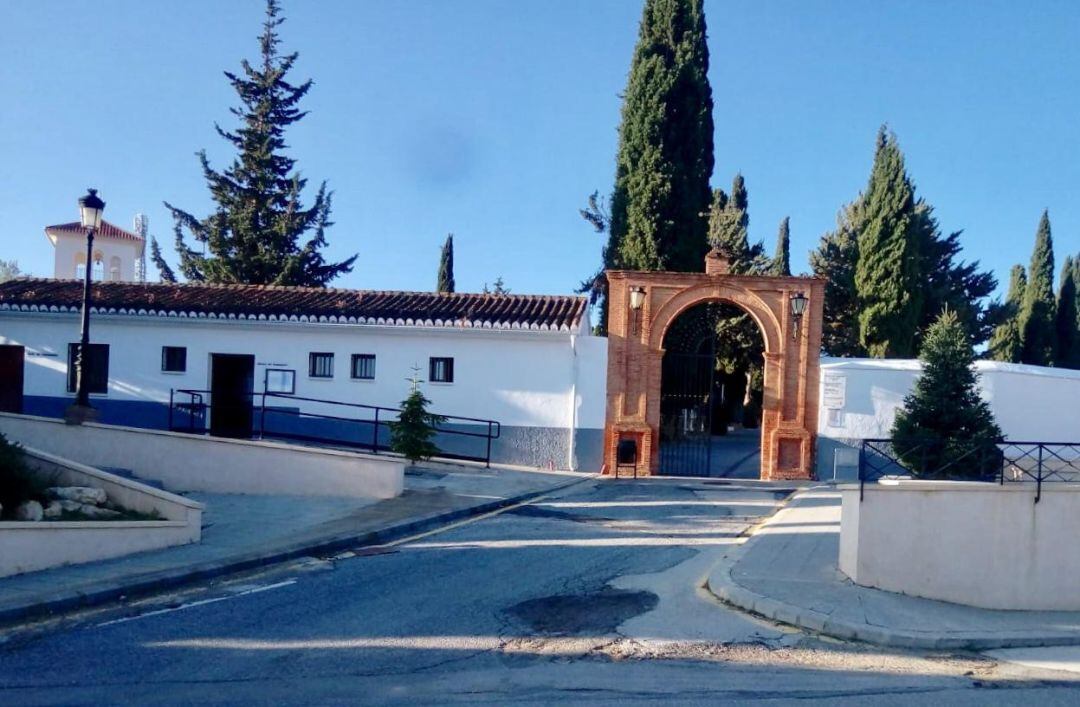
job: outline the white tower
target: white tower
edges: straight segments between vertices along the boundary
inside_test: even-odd
[[[102,281],[141,281],[145,272],[145,235],[127,231],[103,220],[100,227],[94,234],[94,248],[90,264],[92,279]],[[84,277],[86,262],[86,232],[77,221],[47,227],[44,232],[54,248],[54,277],[58,279],[80,279]]]

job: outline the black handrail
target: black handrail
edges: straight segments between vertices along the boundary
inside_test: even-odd
[[[1008,482],[1036,482],[1035,504],[1040,501],[1043,482],[1080,482],[1080,442],[1046,442],[999,440],[988,442],[972,442],[966,448],[962,443],[915,439],[896,440],[882,439],[863,439],[859,452],[860,500],[866,483],[886,478],[907,477],[921,479],[961,478],[1004,485]],[[947,452],[942,445],[950,445]]]
[[[251,395],[260,398],[258,425],[254,432],[258,438],[274,438],[291,439],[365,449],[376,454],[390,449],[389,445],[380,441],[380,430],[389,428],[402,410],[396,408],[305,397],[282,393],[264,392]],[[439,415],[442,421],[436,428],[438,434],[485,440],[484,453],[476,455],[439,450],[438,458],[481,461],[490,468],[492,441],[501,437],[501,424],[495,420],[453,415]],[[171,430],[205,434],[208,430],[205,425],[207,404],[205,400],[212,391],[191,389],[170,390],[169,426]],[[358,434],[345,437],[332,436],[328,434],[304,434],[300,432],[275,429],[267,424],[267,415],[289,415],[294,419],[313,419],[339,422],[357,426],[372,425],[372,431],[369,439]],[[297,406],[276,407],[267,403],[268,399],[333,406],[336,414],[319,413],[306,411]],[[174,408],[188,413],[188,426],[185,430],[174,423]],[[485,429],[479,432],[443,427],[448,424],[481,425]],[[369,412],[367,417],[345,414],[351,410]],[[176,395],[188,396],[188,402],[176,402]],[[203,424],[196,429],[194,422],[197,417],[201,417]]]

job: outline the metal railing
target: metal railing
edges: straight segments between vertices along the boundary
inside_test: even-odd
[[[397,420],[401,409],[298,396],[289,394],[264,392],[251,394],[251,402],[242,406],[243,411],[252,415],[252,436],[260,439],[273,438],[312,442],[325,445],[362,449],[375,453],[390,451],[389,436],[391,424]],[[484,462],[485,466],[490,466],[492,442],[501,436],[501,424],[494,420],[452,415],[437,415],[442,421],[436,425],[436,447],[442,436],[444,441],[465,440],[465,448],[450,449],[440,447],[437,458]],[[213,408],[210,390],[176,389],[170,391],[169,430],[202,434],[210,433],[210,412]],[[468,440],[482,440],[482,453],[471,453]],[[303,409],[301,403],[323,410]],[[275,400],[292,404],[274,405]],[[467,428],[480,428],[476,432]]]
[[[1080,443],[1002,441],[962,442],[935,440],[920,440],[864,439],[860,447],[859,454],[860,499],[866,483],[886,478],[957,479],[1000,484],[1030,482],[1036,485],[1035,504],[1040,501],[1043,482],[1080,482]]]

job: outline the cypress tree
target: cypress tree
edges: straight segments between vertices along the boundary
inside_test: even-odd
[[[823,235],[818,248],[810,253],[810,263],[813,274],[826,279],[825,299],[823,309],[823,349],[830,356],[852,357],[865,356],[866,352],[859,340],[858,316],[859,312],[858,301],[855,285],[855,271],[858,259],[857,236],[860,223],[859,201],[845,207],[838,216],[837,230]]]
[[[718,189],[713,191],[713,201],[709,212],[708,243],[710,247],[716,247],[728,258],[731,272],[735,274],[743,274],[768,271],[769,262],[763,255],[763,246],[760,242],[751,246],[748,237],[748,193],[743,176],[738,173],[734,178],[730,195]]]
[[[706,250],[707,215],[711,198],[709,183],[713,168],[713,145],[712,94],[707,75],[709,61],[703,0],[646,0],[623,102],[614,190],[612,194],[608,245],[605,252],[605,267],[647,270],[701,271]]]
[[[1002,321],[994,330],[989,343],[988,354],[991,359],[1004,362],[1019,363],[1022,355],[1022,343],[1019,322],[1019,315],[1024,300],[1026,285],[1026,275],[1023,265],[1013,265],[1010,274],[1010,282],[1005,302],[1001,313]]]
[[[927,332],[921,357],[922,371],[913,390],[905,399],[903,408],[898,411],[891,433],[894,449],[908,469],[935,477],[954,478],[982,478],[1000,467],[995,442],[1003,437],[989,406],[979,395],[977,374],[974,368],[974,351],[967,332],[955,312],[945,310]]]
[[[860,343],[872,357],[911,357],[916,351],[916,333],[923,307],[919,245],[916,229],[914,188],[905,171],[904,159],[895,137],[883,128],[879,131],[873,168],[861,209],[864,225],[858,236],[858,258],[855,274],[855,284],[860,306],[859,321]]]
[[[455,292],[454,265],[453,242],[453,234],[448,234],[443,246],[441,253],[437,284],[437,292],[442,292],[451,293]]]
[[[1080,331],[1078,331],[1077,318],[1078,314],[1076,305],[1077,293],[1074,276],[1075,270],[1075,262],[1071,256],[1067,256],[1063,265],[1058,293],[1055,320],[1056,348],[1055,366],[1073,369],[1080,368]]]
[[[1054,361],[1055,331],[1054,323],[1056,303],[1053,291],[1054,267],[1053,245],[1048,211],[1044,210],[1037,230],[1035,243],[1028,272],[1028,280],[1019,320],[1022,345],[1021,359],[1022,363],[1044,366],[1049,365]]]
[[[239,153],[230,166],[221,173],[211,167],[204,150],[197,154],[215,206],[212,214],[202,219],[167,203],[175,222],[175,239],[180,271],[188,280],[224,283],[324,286],[338,275],[351,271],[356,255],[337,263],[328,263],[320,252],[327,244],[324,231],[330,226],[331,196],[323,182],[307,208],[300,199],[307,182],[294,170],[295,160],[285,155],[285,129],[307,115],[297,107],[312,85],[311,79],[295,85],[285,79],[299,55],[278,53],[278,28],[283,22],[277,0],[268,0],[260,42],[261,56],[257,65],[243,60],[241,74],[224,72],[240,99],[240,107],[231,109],[242,125],[234,132],[216,129]],[[209,251],[205,255],[188,246],[184,238],[185,229]],[[154,258],[163,274],[162,259]]]
[[[777,240],[776,252],[772,261],[772,274],[780,276],[791,276],[790,261],[790,246],[789,217],[784,217],[780,224]]]

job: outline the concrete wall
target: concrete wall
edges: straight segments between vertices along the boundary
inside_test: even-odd
[[[209,389],[211,353],[253,354],[256,358],[255,390],[263,391],[265,370],[272,368],[295,370],[297,396],[396,408],[407,395],[414,365],[426,380],[429,356],[447,356],[455,358],[454,383],[426,383],[423,391],[432,401],[432,410],[443,414],[498,420],[504,433],[493,445],[494,460],[504,463],[599,471],[606,381],[606,339],[565,332],[230,321],[95,314],[92,320],[92,341],[111,345],[109,393],[92,397],[104,423],[165,429],[170,388]],[[66,392],[67,346],[78,339],[77,314],[0,312],[0,343],[23,345],[27,348],[24,413],[60,417],[72,396]],[[187,370],[183,373],[161,372],[161,346],[187,347]],[[320,379],[308,377],[309,352],[334,352],[334,378]],[[353,353],[376,354],[375,380],[350,379],[350,360]],[[484,439],[474,439],[470,453],[484,454]],[[294,406],[318,412],[317,406],[301,403]],[[275,404],[289,406],[289,400],[273,398]]]
[[[888,438],[896,414],[921,372],[921,364],[914,360],[838,359],[822,359],[822,391],[818,430],[817,459],[818,478],[831,478],[836,449],[857,449],[863,438]],[[1074,409],[1080,397],[1080,371],[984,361],[975,364],[979,373],[982,397],[988,401],[1007,439],[1015,441],[1080,442],[1080,417],[1063,413]],[[825,394],[831,378],[844,380],[845,393],[843,405],[833,411],[828,408],[830,402]],[[839,479],[856,479],[857,470],[854,466],[840,470]]]
[[[145,521],[82,521],[0,522],[0,577],[117,557],[137,552],[199,542],[201,538],[201,520],[203,504],[34,449],[26,448],[26,456],[30,467],[56,485],[91,486],[105,490],[111,501],[127,509],[147,513],[158,513],[163,520]]]
[[[843,486],[839,567],[857,584],[906,594],[994,609],[1049,610],[1080,610],[1080,554],[1072,550],[1072,539],[1080,533],[1080,484],[1044,484],[1039,504],[1034,503],[1035,486],[1028,484],[995,485],[975,482],[896,481],[867,485],[861,504],[858,486]]]
[[[25,445],[89,465],[130,469],[139,477],[158,481],[172,491],[200,491],[219,493],[343,496],[383,499],[398,496],[403,492],[405,461],[394,457],[380,457],[269,442],[232,440],[100,424],[69,426],[55,419],[0,413],[0,432]]]

